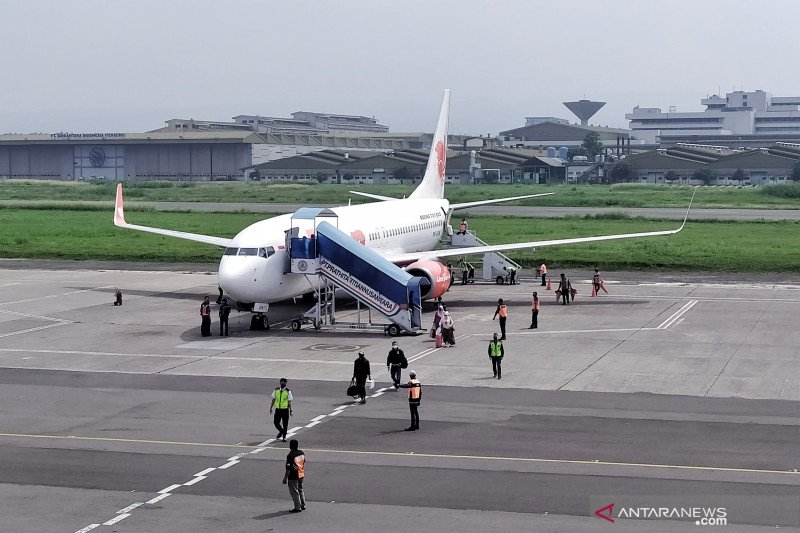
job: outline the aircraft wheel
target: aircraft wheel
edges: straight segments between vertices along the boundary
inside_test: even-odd
[[[388,326],[387,331],[389,335],[393,337],[396,336],[400,335],[401,331],[401,329],[396,324],[392,324]]]
[[[497,276],[496,279],[496,284],[500,285],[504,284],[504,280],[505,281],[503,276]]]
[[[301,330],[301,324],[300,320],[296,319],[293,319],[291,323],[291,327],[292,331],[297,332]]]
[[[260,315],[261,325],[261,329],[266,331],[270,329],[269,321],[267,315]]]

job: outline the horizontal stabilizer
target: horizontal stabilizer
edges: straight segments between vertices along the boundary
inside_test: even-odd
[[[507,202],[530,198],[551,195],[555,193],[540,193],[536,194],[526,195],[521,196],[477,201],[455,204],[451,204],[450,207],[452,210],[456,210],[490,204]]]
[[[356,191],[348,191],[352,194],[354,194],[383,201],[397,200],[397,198],[390,197],[374,194],[364,192]]]

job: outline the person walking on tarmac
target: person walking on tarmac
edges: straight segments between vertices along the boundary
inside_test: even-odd
[[[229,317],[231,309],[230,305],[227,302],[227,298],[223,298],[221,304],[219,308],[220,332],[220,336],[229,336]]]
[[[510,285],[512,285],[516,284],[515,278],[516,276],[516,268],[512,266],[506,266],[508,267],[503,267],[503,270],[507,271],[508,275],[508,281]]]
[[[546,286],[547,267],[546,264],[542,263],[539,269],[539,272],[541,276],[541,286]]]
[[[533,292],[533,298],[531,303],[532,321],[529,329],[538,329],[538,315],[540,307],[540,304],[537,292]]]
[[[113,303],[114,306],[121,306],[123,297],[122,293],[120,289],[115,287],[115,299]]]
[[[400,386],[401,375],[402,369],[407,367],[408,363],[403,351],[399,347],[397,342],[393,341],[391,350],[389,352],[387,359],[387,368],[389,371],[395,390],[397,390]]]
[[[495,312],[493,318],[494,321],[499,315],[500,319],[499,322],[502,335],[501,340],[506,340],[506,327],[507,311],[507,307],[502,298],[498,300],[498,304]]]
[[[304,469],[306,460],[304,452],[299,449],[299,444],[296,439],[292,439],[289,444],[290,452],[287,456],[286,461],[285,473],[282,483],[288,485],[289,491],[295,507],[289,512],[298,513],[306,509],[303,484],[304,476]]]
[[[367,379],[371,379],[370,363],[365,357],[364,351],[358,352],[358,357],[354,362],[353,379],[355,380],[359,395],[361,399],[360,404],[366,404],[366,383]]]
[[[211,326],[210,307],[209,296],[205,296],[200,308],[201,322],[201,336],[205,337],[207,336],[211,336]]]
[[[560,278],[559,284],[557,290],[557,294],[561,297],[562,301],[562,305],[570,304],[570,299],[572,288],[570,280],[566,277],[564,273],[561,273]]]
[[[444,344],[446,347],[455,346],[454,327],[454,322],[448,311],[444,311],[444,316],[440,323],[441,330]]]
[[[501,380],[501,362],[504,355],[504,350],[502,342],[498,337],[498,333],[494,333],[492,342],[491,340],[488,347],[488,353],[492,366],[494,377]]]
[[[605,292],[607,292],[600,276],[599,271],[596,267],[593,276],[592,281],[594,288],[595,294],[599,295],[601,288]]]
[[[408,383],[400,385],[400,387],[409,389],[408,397],[411,419],[411,426],[404,431],[416,431],[420,429],[419,424],[419,419],[418,408],[421,402],[421,385],[420,381],[416,379],[416,373],[412,369],[409,373],[410,379]]]
[[[275,388],[272,394],[272,400],[270,406],[269,413],[273,414],[274,407],[274,424],[278,432],[276,439],[282,439],[283,442],[286,442],[289,418],[292,414],[292,403],[293,397],[291,391],[287,388],[287,378],[281,378],[279,382],[280,386]]]

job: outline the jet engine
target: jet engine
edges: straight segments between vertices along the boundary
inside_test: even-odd
[[[427,291],[420,295],[422,300],[432,299],[442,295],[449,289],[451,282],[451,278],[449,270],[446,265],[438,261],[430,260],[421,260],[411,264],[406,267],[406,271],[413,276],[417,276],[425,278],[429,281],[430,285]]]

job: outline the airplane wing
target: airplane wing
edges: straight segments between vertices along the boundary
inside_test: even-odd
[[[537,194],[526,195],[520,196],[476,201],[464,203],[454,204],[449,205],[451,210],[456,210],[490,204],[513,201],[523,199],[544,196],[551,195],[555,193],[539,193]]]
[[[232,239],[197,234],[158,228],[128,224],[125,220],[124,216],[122,184],[118,183],[117,187],[114,220],[114,224],[119,227],[163,235],[224,247],[232,246]]]
[[[683,229],[687,221],[694,196],[694,192],[682,224],[677,229],[669,230],[588,237],[538,241],[469,247],[408,253],[387,256],[388,260],[399,264],[408,263],[422,259],[432,259],[473,255],[491,252],[500,252],[524,249],[530,249],[549,246],[584,243],[633,238],[661,236],[676,234]]]
[[[375,194],[357,191],[349,191],[349,193],[358,195],[379,200],[383,201],[394,200],[398,200],[398,198],[389,197]]]

